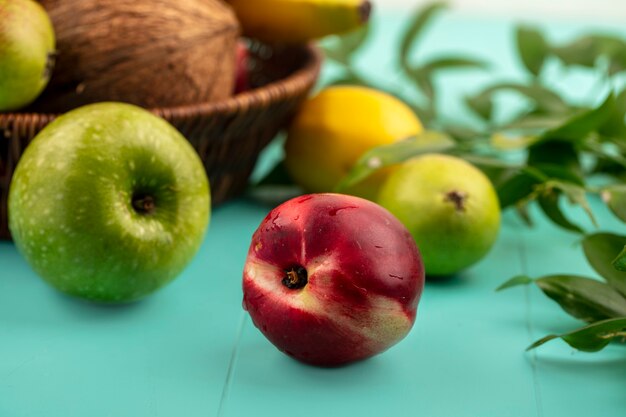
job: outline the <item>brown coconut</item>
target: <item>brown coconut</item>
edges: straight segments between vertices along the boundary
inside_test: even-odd
[[[235,77],[236,42],[239,34],[239,25],[231,9],[220,0],[40,0],[51,17],[56,33],[58,54],[49,86],[33,106],[36,110],[58,112],[89,103],[103,101],[121,101],[149,108],[174,106],[221,100],[232,94]]]

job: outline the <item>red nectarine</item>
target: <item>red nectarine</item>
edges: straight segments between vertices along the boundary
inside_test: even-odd
[[[280,350],[301,361],[320,366],[335,366],[367,358],[383,351],[395,344],[407,335],[415,320],[417,307],[424,285],[424,272],[422,260],[415,242],[406,227],[383,207],[358,197],[336,194],[312,194],[295,198],[273,209],[262,222],[253,236],[243,276],[244,307],[249,313],[255,325]]]

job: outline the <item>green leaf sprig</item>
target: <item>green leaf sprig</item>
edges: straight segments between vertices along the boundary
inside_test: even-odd
[[[533,343],[528,349],[533,349],[549,341],[559,337],[576,349],[592,352],[597,351],[608,345],[610,341],[626,341],[626,272],[615,266],[615,260],[621,256],[626,245],[626,236],[609,233],[595,233],[585,236],[582,243],[584,253],[588,262],[599,275],[601,279],[572,275],[549,275],[535,279],[525,276],[516,276],[501,285],[497,290],[502,290],[521,285],[534,284],[550,298],[556,302],[570,315],[588,323],[586,326],[561,335],[549,335]]]
[[[498,81],[466,99],[466,104],[483,122],[483,128],[453,125],[440,119],[437,110],[438,95],[434,79],[443,70],[458,68],[488,69],[483,60],[462,55],[431,58],[423,61],[414,59],[433,20],[448,8],[445,2],[435,2],[420,8],[409,21],[396,52],[397,67],[411,87],[426,100],[426,105],[407,98],[402,91],[387,91],[403,100],[413,108],[428,128],[447,134],[456,144],[440,151],[457,155],[473,162],[487,173],[495,185],[503,208],[513,207],[529,225],[533,224],[528,208],[530,204],[537,204],[546,217],[558,226],[575,233],[585,234],[585,228],[569,219],[564,208],[566,202],[582,208],[593,226],[597,224],[587,199],[590,194],[607,194],[605,190],[587,185],[592,176],[609,176],[617,183],[626,177],[626,127],[626,89],[594,98],[599,104],[571,103],[557,91],[553,90],[544,73],[548,61],[559,61],[565,74],[572,68],[585,68],[594,73],[602,73],[605,84],[610,87],[614,77],[625,71],[626,41],[616,37],[593,35],[583,36],[567,44],[553,46],[537,28],[522,26],[515,29],[515,42],[520,63],[528,74],[529,82]],[[332,83],[356,83],[380,89],[376,82],[357,75],[354,63],[369,34],[369,29],[335,41],[326,47],[327,56],[343,67],[344,75]],[[365,166],[366,160],[376,160],[393,151],[395,163],[415,156],[414,149],[404,143],[373,149],[356,164],[344,180],[343,184],[358,182],[375,170]],[[529,107],[500,124],[494,120],[494,108],[497,96],[504,93],[519,95],[529,102]],[[503,163],[511,153],[524,155],[517,163]]]

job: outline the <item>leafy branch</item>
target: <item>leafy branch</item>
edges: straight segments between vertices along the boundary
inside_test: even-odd
[[[403,100],[413,108],[428,128],[450,137],[456,144],[441,151],[461,156],[473,162],[487,173],[495,186],[503,209],[513,207],[528,224],[533,224],[527,207],[535,202],[547,217],[558,226],[576,233],[585,234],[584,228],[569,219],[563,209],[564,202],[580,206],[595,226],[595,219],[588,202],[588,194],[598,195],[607,191],[587,185],[591,176],[607,176],[617,183],[626,177],[626,124],[626,90],[611,93],[613,78],[626,70],[626,41],[612,36],[587,35],[563,45],[552,45],[539,30],[526,26],[516,28],[515,36],[519,60],[528,75],[528,83],[498,81],[465,100],[467,105],[482,121],[482,128],[454,125],[441,120],[437,111],[438,94],[434,79],[444,70],[466,68],[487,69],[484,61],[463,56],[436,57],[421,61],[414,59],[433,20],[447,8],[444,2],[435,2],[417,11],[407,26],[395,56],[399,71],[422,100],[407,99],[405,87],[394,92],[360,76],[353,62],[369,36],[369,29],[325,45],[327,56],[340,65],[344,74],[331,83],[356,83],[387,91]],[[571,103],[551,87],[544,68],[552,61],[559,62],[564,77],[571,68],[586,68],[595,73],[601,73],[606,86],[598,91],[610,91],[593,99],[600,104]],[[344,184],[358,182],[375,170],[365,166],[367,160],[394,153],[394,162],[401,162],[414,156],[423,147],[419,141],[413,141],[414,148],[405,142],[374,149],[360,160],[344,180]],[[494,115],[498,97],[503,94],[515,94],[527,101],[527,108],[499,123]],[[517,155],[517,164],[504,164],[511,154]]]
[[[626,245],[626,236],[607,233],[596,233],[585,236],[582,245],[586,259],[602,279],[572,275],[551,275],[533,279],[526,276],[517,276],[502,284],[497,290],[501,290],[521,285],[535,284],[546,295],[560,305],[562,309],[572,316],[590,324],[562,335],[549,335],[533,343],[528,349],[535,348],[550,340],[560,337],[571,346],[577,349],[590,352],[602,349],[612,341],[626,341],[626,272],[615,267],[616,259],[623,259],[624,246]]]

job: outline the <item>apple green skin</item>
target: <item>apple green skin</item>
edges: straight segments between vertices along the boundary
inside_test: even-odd
[[[52,24],[44,8],[38,3],[32,0],[0,0],[0,111],[16,110],[32,102],[43,90],[47,84],[51,75],[55,46],[55,36]]]
[[[210,219],[210,196],[208,180],[202,162],[187,140],[173,127],[164,120],[138,107],[119,103],[99,103],[76,109],[58,118],[42,130],[24,152],[14,173],[9,192],[9,227],[17,248],[36,272],[46,281],[65,293],[95,301],[109,303],[137,300],[153,292],[178,276],[194,256],[203,240]],[[154,208],[150,211],[137,210],[133,201],[142,196],[152,196]]]
[[[384,351],[405,337],[415,322],[417,306],[424,286],[424,269],[418,249],[407,229],[392,215],[380,206],[365,199],[339,194],[310,194],[287,201],[270,212],[253,235],[243,274],[243,304],[258,329],[281,351],[302,362],[325,367],[337,366],[364,359]],[[308,273],[307,283],[301,288],[289,288],[282,282],[288,269],[302,266]]]

